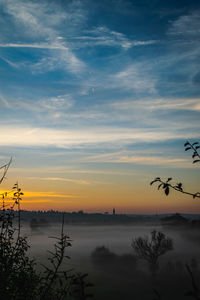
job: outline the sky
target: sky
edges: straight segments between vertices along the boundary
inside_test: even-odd
[[[6,180],[1,184],[1,190],[9,190],[17,180],[24,191],[23,209],[53,209],[69,211],[83,210],[87,212],[111,212],[114,206],[117,213],[150,213],[181,212],[200,213],[200,201],[175,192],[166,197],[163,192],[149,185],[150,181],[159,175],[164,179],[172,177],[175,183],[182,182],[186,191],[199,192],[199,166],[192,164],[191,152],[184,152],[184,143],[188,140],[192,142],[199,141],[200,134],[200,1],[118,0],[103,1],[91,0],[46,0],[41,1],[27,0],[0,0],[0,161],[1,165],[13,158]]]

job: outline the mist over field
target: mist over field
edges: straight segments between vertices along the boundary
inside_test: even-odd
[[[138,225],[119,225],[99,226],[77,225],[65,225],[64,231],[72,240],[72,247],[67,248],[66,255],[70,255],[71,259],[67,259],[63,265],[62,269],[75,269],[76,272],[89,273],[88,281],[93,283],[95,287],[91,288],[95,295],[95,299],[135,299],[151,299],[155,296],[154,289],[158,290],[164,299],[183,299],[184,293],[188,291],[191,287],[191,280],[186,270],[185,263],[189,264],[198,280],[200,272],[200,235],[198,229],[180,228],[175,227],[167,228],[160,225],[154,226],[142,224]],[[131,246],[133,238],[149,235],[154,230],[161,231],[173,239],[174,249],[159,258],[160,266],[156,281],[153,281],[146,261],[137,259]],[[31,230],[28,225],[23,225],[23,233],[27,235],[31,246],[30,255],[35,257],[37,261],[43,264],[47,263],[47,259],[48,255],[47,250],[52,250],[55,240],[49,237],[59,237],[61,226],[56,223],[46,228],[42,228],[37,230]],[[95,249],[103,246],[110,250],[109,256],[107,252],[94,256]]]

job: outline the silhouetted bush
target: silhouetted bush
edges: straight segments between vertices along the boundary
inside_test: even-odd
[[[46,219],[42,218],[41,217],[38,221],[36,218],[32,218],[30,222],[30,226],[31,230],[36,231],[42,228],[45,228],[50,226],[49,222]]]
[[[101,263],[105,264],[113,262],[116,258],[117,257],[115,253],[112,253],[109,249],[104,246],[100,246],[102,247],[98,247],[92,252],[91,257],[93,261],[93,262],[97,263]]]
[[[2,202],[0,212],[0,299],[5,300],[56,300],[67,299],[71,300],[76,299],[84,300],[93,296],[87,293],[87,288],[93,286],[86,282],[87,274],[74,273],[73,270],[67,270],[61,271],[61,267],[65,259],[70,259],[66,254],[66,249],[71,246],[71,241],[69,237],[64,234],[64,214],[63,217],[60,237],[55,237],[56,241],[53,252],[49,251],[48,266],[43,265],[44,271],[40,273],[36,271],[36,261],[28,256],[27,252],[30,246],[29,245],[26,237],[22,237],[21,232],[21,196],[24,195],[16,182],[11,192],[2,194]],[[0,184],[5,176],[10,163],[2,167],[4,168],[3,176],[0,180]],[[11,206],[5,201],[8,194],[13,196]],[[16,229],[13,222],[15,216],[14,211],[17,207],[17,227]]]
[[[14,215],[13,208],[9,209],[2,208],[0,218],[1,225],[0,228],[0,299],[13,299],[20,300],[25,299],[44,300],[67,299],[86,299],[91,296],[91,295],[86,292],[86,288],[92,285],[85,282],[87,274],[78,274],[74,273],[70,270],[60,271],[60,268],[63,263],[64,259],[70,259],[66,254],[66,248],[71,247],[71,241],[69,237],[65,235],[63,231],[64,225],[64,218],[63,220],[61,233],[60,237],[55,237],[57,241],[54,246],[54,252],[48,251],[50,255],[48,259],[50,264],[47,266],[43,265],[44,269],[44,272],[38,273],[36,270],[36,261],[30,258],[27,253],[29,246],[26,238],[21,236],[19,228],[15,229],[13,225],[13,221]],[[80,293],[76,292],[80,289]]]
[[[118,255],[112,252],[107,248],[104,246],[100,246],[102,247],[97,247],[91,254],[91,259],[94,264],[101,269],[108,271],[109,269],[109,273],[120,274],[125,276],[129,274],[129,275],[133,275],[137,269],[137,258],[133,255],[132,254],[128,254]]]

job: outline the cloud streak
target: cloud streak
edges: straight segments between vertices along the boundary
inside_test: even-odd
[[[49,50],[48,59],[42,59],[35,65],[34,72],[42,72],[43,69],[50,70],[60,67],[65,68],[72,73],[77,74],[85,69],[85,64],[76,56],[63,39],[58,28],[64,20],[69,19],[69,15],[60,9],[55,5],[50,5],[46,2],[41,3],[28,1],[17,0],[14,2],[9,0],[7,1],[2,0],[1,3],[7,13],[15,24],[21,35],[21,25],[24,29],[23,34],[25,39],[30,38],[37,41],[29,43],[15,43],[11,42],[5,43],[0,42],[0,47],[44,49]],[[51,61],[50,65],[47,63]]]
[[[113,145],[116,144],[121,144],[126,145],[130,143],[136,142],[147,142],[164,141],[172,139],[185,139],[185,132],[174,131],[170,133],[169,130],[150,129],[110,128],[92,128],[94,129],[89,128],[80,130],[64,130],[46,129],[38,128],[8,127],[2,127],[0,134],[0,146],[14,146],[23,147],[27,146],[32,147],[48,147],[67,148],[92,145],[109,144]],[[191,133],[191,138],[197,138],[199,134],[195,133]]]
[[[159,41],[151,40],[131,40],[126,37],[123,33],[111,30],[108,27],[104,26],[98,26],[90,30],[85,31],[81,36],[72,37],[72,41],[75,43],[76,47],[86,47],[103,46],[116,47],[120,47],[126,50],[127,50],[132,47],[145,46],[154,44],[158,42]],[[86,33],[88,35],[83,35]]]
[[[175,110],[196,111],[200,111],[200,99],[198,98],[192,99],[183,99],[185,98],[180,99],[180,98],[176,99],[172,98],[173,99],[162,98],[164,99],[143,99],[135,100],[123,101],[123,104],[121,101],[117,101],[110,104],[110,106],[118,110],[124,111],[128,111],[138,109],[146,110],[150,111],[167,110],[172,110],[177,111]]]
[[[200,11],[196,11],[189,14],[185,14],[181,16],[171,24],[171,26],[168,32],[169,35],[176,37],[181,37],[184,39],[193,39],[195,42],[196,38],[200,36]],[[196,41],[196,42],[200,42],[198,41]]]
[[[57,177],[29,177],[29,179],[41,180],[48,181],[57,181],[66,182],[78,184],[83,185],[89,185],[90,183],[89,181],[76,179],[69,178]]]
[[[103,154],[91,155],[84,158],[83,157],[83,161],[94,162],[104,162],[121,163],[125,163],[129,164],[131,163],[135,164],[150,165],[175,166],[174,167],[180,166],[178,167],[184,167],[188,164],[188,160],[184,158],[165,157],[159,156],[154,153],[154,155],[148,155],[148,150],[146,155],[139,155],[136,153],[129,151],[122,151],[120,152],[115,152]]]

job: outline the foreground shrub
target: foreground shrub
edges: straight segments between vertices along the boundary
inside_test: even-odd
[[[70,259],[66,254],[66,249],[71,246],[71,241],[69,237],[64,234],[64,214],[63,217],[60,237],[55,237],[56,241],[53,252],[49,251],[48,266],[43,265],[44,271],[40,273],[36,271],[36,261],[28,256],[27,252],[30,247],[26,237],[22,237],[21,232],[21,220],[20,209],[21,197],[23,193],[16,183],[13,188],[13,201],[9,207],[8,206],[5,201],[8,193],[2,194],[2,204],[0,212],[0,299],[11,300],[45,300],[78,299],[82,300],[87,299],[93,295],[87,293],[86,288],[93,286],[86,282],[87,274],[74,273],[73,270],[67,270],[61,271],[61,268],[65,259]],[[17,220],[15,220],[14,213],[14,208],[17,208]],[[13,221],[17,221],[17,229],[14,225]]]

